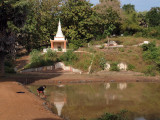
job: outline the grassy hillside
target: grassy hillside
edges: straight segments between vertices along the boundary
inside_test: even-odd
[[[104,39],[100,41],[92,41],[90,45],[90,47],[84,47],[79,49],[79,51],[85,51],[83,52],[77,52],[69,51],[65,53],[53,53],[50,51],[49,50],[47,54],[42,55],[38,54],[40,55],[38,58],[36,57],[38,55],[37,52],[35,57],[35,55],[32,55],[35,61],[31,61],[30,65],[29,63],[28,65],[30,66],[29,68],[34,66],[35,65],[34,67],[38,67],[46,65],[46,64],[43,63],[52,64],[54,64],[56,62],[61,61],[65,63],[66,65],[70,65],[85,72],[88,72],[88,69],[91,64],[92,60],[93,62],[91,72],[97,72],[103,70],[106,62],[111,63],[109,64],[126,63],[128,66],[129,70],[131,70],[137,72],[143,72],[147,71],[148,67],[148,66],[152,64],[151,62],[145,62],[147,61],[143,60],[142,53],[143,55],[143,50],[141,46],[134,46],[137,45],[144,42],[144,41],[148,41],[153,42],[151,41],[156,41],[156,45],[158,46],[160,45],[160,41],[155,39],[138,38],[132,37],[116,37],[114,38],[110,38],[110,40],[115,41],[120,45],[124,45],[124,47],[120,48],[96,48],[95,45],[101,45],[107,42],[107,39]]]
[[[142,46],[134,46],[144,42],[145,41],[150,41],[148,42],[156,41],[158,47],[160,44],[160,40],[152,39],[143,38],[129,37],[116,37],[114,38],[110,38],[110,40],[115,41],[120,45],[124,45],[124,47],[122,48],[105,48],[101,49],[99,48],[95,48],[94,44],[95,45],[101,45],[105,43],[107,43],[107,39],[104,39],[100,41],[95,41],[90,43],[93,45],[89,48],[83,48],[83,50],[88,50],[86,51],[93,52],[95,55],[95,59],[93,63],[92,70],[94,72],[96,72],[102,70],[99,64],[101,58],[105,58],[107,62],[112,63],[118,63],[122,62],[128,64],[128,65],[133,67],[134,68],[133,71],[140,72],[145,72],[147,69],[148,65],[151,65],[145,61],[144,62],[142,55],[143,51],[141,47]]]

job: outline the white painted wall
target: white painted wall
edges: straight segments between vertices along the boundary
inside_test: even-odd
[[[127,68],[127,64],[125,63],[119,63],[118,66],[120,70],[125,70],[126,72]]]
[[[106,63],[105,70],[109,71],[111,66],[110,65],[109,63]]]

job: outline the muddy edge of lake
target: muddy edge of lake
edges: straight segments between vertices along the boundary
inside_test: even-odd
[[[23,74],[7,75],[4,79],[5,81],[9,80],[10,81],[16,81],[21,83],[25,85],[33,84],[37,85],[46,84],[44,85],[57,84],[61,84],[61,83],[65,84],[70,83],[68,84],[77,83],[88,83],[105,82],[160,82],[160,76],[152,76],[154,77],[148,76],[143,75],[145,74],[134,72],[129,71],[127,72],[108,72],[104,71],[106,72],[101,72],[94,74],[61,74],[43,73],[27,73]]]

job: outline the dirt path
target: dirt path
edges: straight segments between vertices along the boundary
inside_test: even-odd
[[[16,82],[0,82],[0,120],[62,120],[57,116],[53,114],[53,113],[43,107],[45,106],[43,105],[44,101],[40,99],[36,96],[29,92],[21,85],[20,85]],[[16,93],[18,92],[26,92],[24,93]]]

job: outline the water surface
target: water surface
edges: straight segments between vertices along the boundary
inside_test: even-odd
[[[49,85],[45,91],[46,96],[47,94],[47,99],[53,106],[52,108],[53,112],[57,114],[70,120],[80,120],[81,118],[85,118],[88,120],[90,120],[94,118],[97,118],[103,114],[107,112],[112,113],[116,113],[121,111],[122,110],[128,110],[128,116],[130,120],[160,120],[160,83],[97,83],[95,84],[82,84],[60,85]],[[29,86],[32,92],[36,94],[36,89],[40,86]]]

